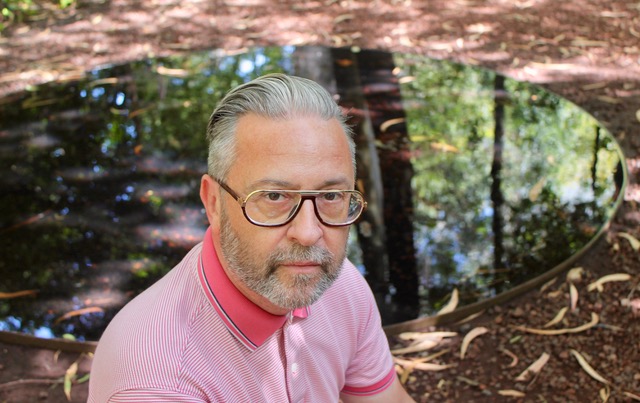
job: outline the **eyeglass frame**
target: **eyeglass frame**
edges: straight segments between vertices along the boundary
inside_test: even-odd
[[[239,203],[245,217],[251,224],[261,227],[266,227],[270,228],[279,227],[289,224],[297,216],[305,200],[311,200],[313,205],[315,214],[318,220],[324,225],[330,227],[342,227],[350,225],[357,221],[368,205],[363,194],[356,190],[341,190],[337,189],[316,191],[310,190],[263,189],[258,189],[251,192],[244,198],[240,196],[233,190],[222,180],[212,177],[223,189]],[[294,211],[284,223],[274,224],[270,224],[258,223],[250,218],[246,211],[246,203],[253,194],[266,191],[294,193],[299,194],[301,198]],[[363,202],[362,209],[356,218],[349,222],[340,224],[333,224],[325,222],[318,210],[316,203],[316,197],[323,193],[329,193],[332,192],[345,192],[351,194],[356,194],[360,196]]]

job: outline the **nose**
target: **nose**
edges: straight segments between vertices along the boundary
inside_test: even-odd
[[[291,239],[304,246],[311,246],[316,244],[323,236],[323,231],[322,224],[316,215],[314,205],[312,200],[303,200],[302,204],[297,214],[291,222],[286,235]]]

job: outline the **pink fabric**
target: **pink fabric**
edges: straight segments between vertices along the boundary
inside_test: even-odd
[[[379,314],[369,287],[353,265],[345,261],[341,275],[331,288],[313,305],[284,316],[271,315],[248,300],[232,285],[219,264],[208,230],[204,242],[194,247],[172,271],[122,309],[103,334],[96,352],[91,373],[89,402],[171,401],[176,402],[337,402],[340,391],[358,395],[372,395],[387,389],[395,376],[386,337],[382,331]]]

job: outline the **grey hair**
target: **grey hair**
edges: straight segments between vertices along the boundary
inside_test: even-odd
[[[212,177],[225,180],[236,158],[236,140],[235,133],[238,120],[243,116],[250,113],[254,113],[260,116],[272,119],[283,120],[298,116],[316,116],[326,120],[337,119],[343,129],[348,142],[351,153],[351,157],[355,173],[355,146],[352,130],[346,122],[346,117],[328,92],[321,86],[312,80],[276,73],[263,76],[241,85],[228,92],[220,102],[211,115],[208,125],[206,135],[209,146],[208,159],[208,172]]]

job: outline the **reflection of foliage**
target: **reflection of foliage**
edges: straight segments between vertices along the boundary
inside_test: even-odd
[[[187,230],[192,226],[204,227],[197,188],[200,176],[206,169],[205,129],[210,112],[228,89],[265,72],[284,70],[283,57],[290,49],[275,48],[264,50],[260,49],[235,57],[208,53],[138,62],[90,73],[84,81],[71,84],[48,84],[26,95],[21,101],[22,108],[0,106],[0,123],[12,141],[3,143],[3,160],[11,170],[3,175],[0,203],[3,242],[0,246],[0,272],[3,276],[2,290],[41,289],[38,300],[58,299],[75,302],[69,309],[80,309],[91,298],[77,299],[91,287],[121,287],[135,295],[170,270],[185,253],[182,241],[175,243],[171,237],[186,238],[183,227],[170,227],[174,221],[184,221]],[[80,318],[53,326],[54,315],[41,308],[34,309],[34,300],[7,301],[2,308],[17,318],[12,329],[31,332],[43,325],[52,328],[57,335],[72,331],[79,339],[93,332],[91,321]],[[132,269],[121,268],[108,276],[129,276],[126,285],[105,284],[95,278],[106,262],[130,262]],[[136,270],[136,260],[151,262]]]
[[[416,200],[416,242],[428,271],[429,299],[435,307],[455,286],[461,290],[461,299],[470,302],[481,296],[490,296],[556,265],[581,248],[594,234],[611,213],[612,173],[620,157],[610,136],[603,136],[597,145],[594,140],[599,126],[595,120],[572,104],[535,86],[506,79],[506,93],[497,95],[506,101],[504,158],[501,179],[505,205],[501,211],[493,211],[489,197],[490,169],[493,152],[494,116],[493,72],[403,55],[395,57],[404,80],[403,93],[410,135],[415,147],[413,164],[416,174],[413,183]],[[507,224],[503,227],[507,267],[495,267],[493,261],[492,216],[500,213]]]

